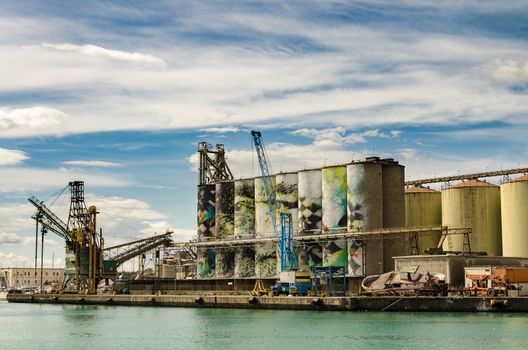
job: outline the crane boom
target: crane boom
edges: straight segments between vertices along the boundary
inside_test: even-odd
[[[66,224],[57,216],[41,201],[34,196],[31,197],[27,200],[37,208],[37,213],[32,217],[40,222],[46,229],[53,232],[58,235],[64,239],[68,242],[72,242],[72,237],[71,233],[68,229]]]

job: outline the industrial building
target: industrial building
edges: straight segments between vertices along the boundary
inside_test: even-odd
[[[41,283],[41,272],[42,274],[42,285],[48,285],[55,284],[60,285],[63,283],[65,268],[45,268],[41,269],[29,268],[4,268],[0,270],[0,288],[13,289],[23,289],[21,288],[34,289],[40,287]]]

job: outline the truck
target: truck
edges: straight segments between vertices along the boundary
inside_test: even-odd
[[[498,296],[521,297],[528,296],[528,267],[518,266],[472,266],[464,268],[465,276],[465,283],[463,291],[463,295],[470,296]]]
[[[282,294],[289,295],[308,295],[311,285],[311,277],[310,273],[306,272],[302,272],[294,270],[280,272],[278,280],[276,284],[271,287],[272,295],[277,296]]]

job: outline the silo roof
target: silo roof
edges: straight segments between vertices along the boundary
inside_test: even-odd
[[[455,188],[474,187],[499,187],[495,185],[481,180],[468,180],[459,183],[448,188]]]
[[[513,179],[505,183],[519,182],[528,181],[528,174],[527,174],[525,175],[524,175],[520,177]]]
[[[413,186],[405,189],[405,193],[438,193],[439,191],[426,187],[422,186]]]

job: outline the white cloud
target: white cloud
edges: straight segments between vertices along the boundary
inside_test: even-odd
[[[496,59],[476,68],[477,72],[498,82],[513,85],[528,85],[528,60],[524,61],[520,60],[506,59]]]
[[[0,231],[0,246],[1,244],[12,243],[17,243],[21,242],[21,237],[16,234],[13,233],[3,232]]]
[[[0,137],[22,137],[38,135],[60,134],[60,125],[69,118],[67,115],[59,110],[44,106],[34,106],[36,107],[18,108],[0,108]]]
[[[0,166],[7,165],[17,165],[30,158],[25,152],[19,150],[15,150],[3,148],[0,147]]]
[[[30,261],[27,257],[14,253],[8,253],[0,252],[0,265],[2,265],[2,267],[17,267],[32,266],[30,265]]]
[[[87,44],[88,45],[78,45],[67,43],[54,44],[48,43],[43,43],[38,46],[43,48],[76,53],[93,57],[101,57],[107,59],[123,62],[140,64],[162,68],[165,68],[169,65],[162,59],[153,55],[135,52],[129,52],[118,50],[107,49],[99,46]]]
[[[113,162],[102,161],[98,160],[89,160],[85,161],[81,160],[76,160],[72,161],[66,161],[62,163],[68,165],[73,165],[91,167],[118,167],[122,166],[122,164]]]
[[[227,126],[229,127],[212,127],[210,128],[200,129],[200,131],[208,132],[213,133],[231,133],[229,132],[235,133],[241,131],[241,129],[237,127],[231,127]]]
[[[410,148],[402,148],[404,149],[400,149],[396,150],[396,153],[403,157],[404,160],[406,161],[413,160],[417,160],[418,156],[418,153],[416,149]]]

